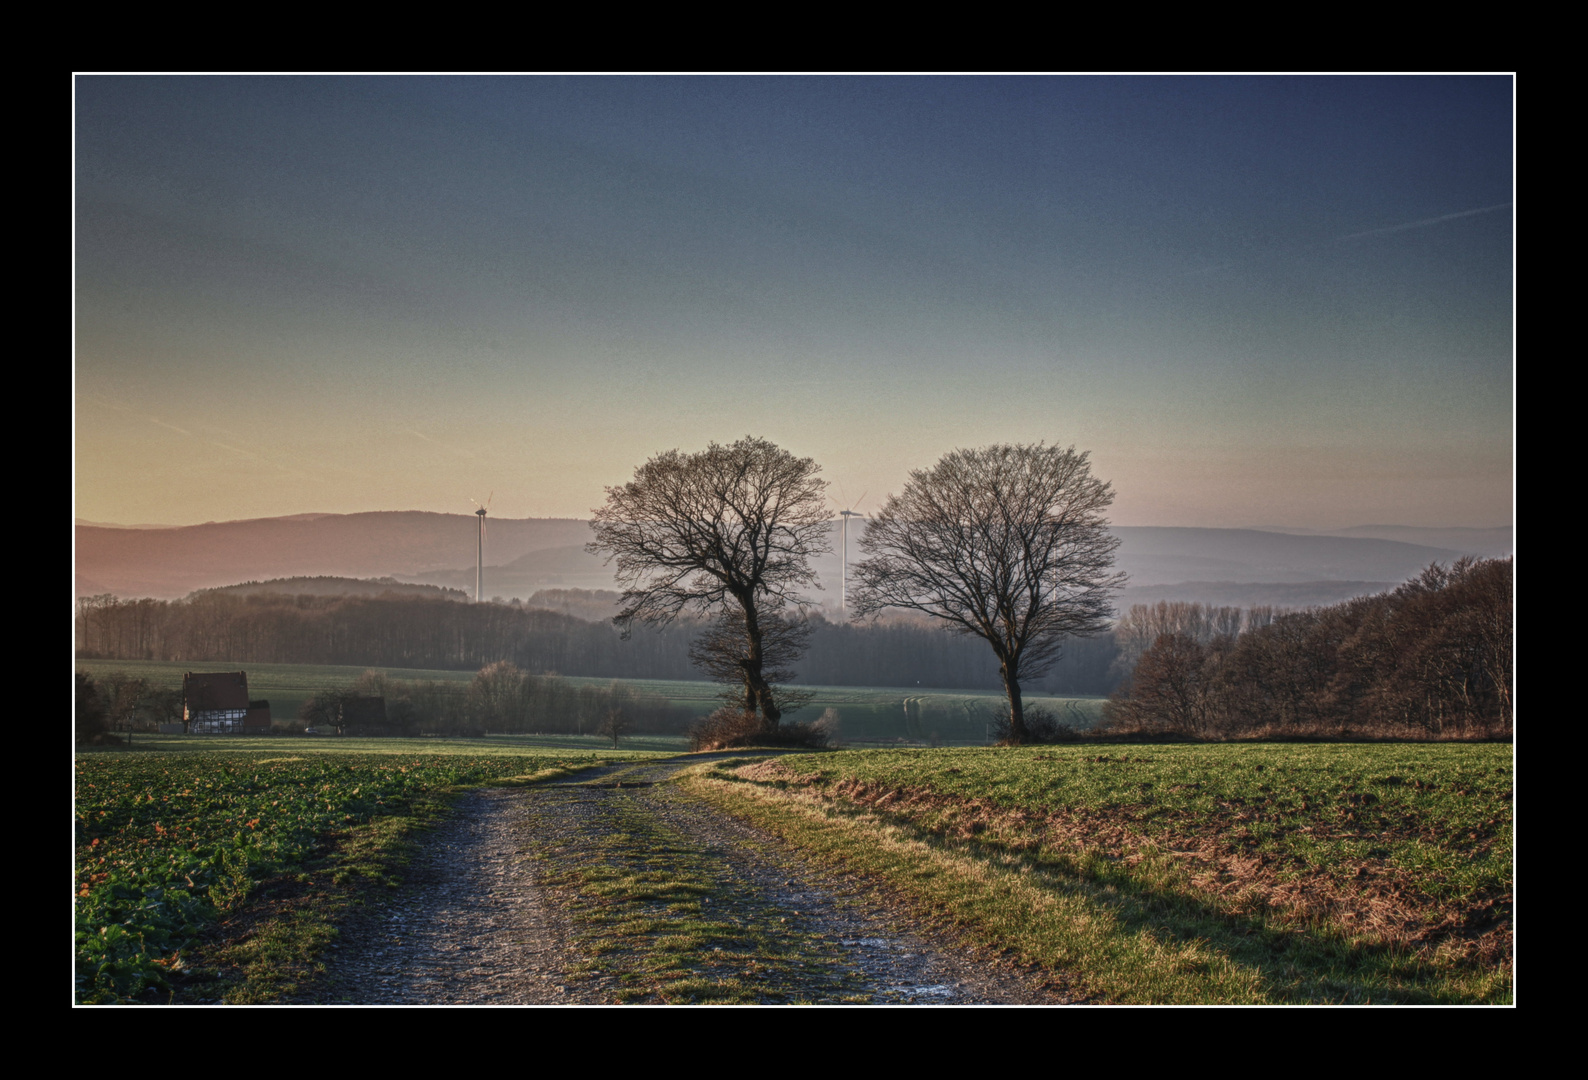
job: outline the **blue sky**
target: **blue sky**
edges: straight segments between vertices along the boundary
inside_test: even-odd
[[[77,516],[95,520],[178,523],[317,511],[423,509],[466,513],[489,490],[504,516],[583,516],[652,453],[756,434],[816,460],[849,497],[879,498],[953,447],[1020,441],[1077,445],[1116,489],[1117,523],[1183,525],[1499,524],[1512,518],[1513,83],[1503,77],[83,77],[76,80]]]

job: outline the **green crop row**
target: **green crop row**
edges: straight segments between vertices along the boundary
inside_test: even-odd
[[[129,1002],[165,986],[197,938],[223,914],[240,906],[260,881],[331,847],[339,834],[384,815],[399,813],[418,797],[545,770],[590,764],[590,757],[556,752],[509,755],[317,753],[297,758],[266,750],[247,753],[94,754],[81,756],[76,763],[76,989],[78,1002],[87,1004]]]

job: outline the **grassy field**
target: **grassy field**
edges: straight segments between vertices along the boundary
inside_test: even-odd
[[[400,679],[449,681],[465,685],[473,679],[475,672],[325,665],[256,664],[220,662],[200,664],[182,661],[77,660],[77,670],[99,679],[116,671],[147,679],[156,687],[181,689],[183,673],[190,671],[247,671],[250,698],[270,700],[273,717],[280,719],[295,718],[303,703],[320,691],[348,687],[369,669]]]
[[[1079,985],[1097,1000],[1136,1003],[1504,1003],[1511,999],[1511,748],[1491,745],[1299,745],[1295,744],[876,751],[791,756],[748,766],[703,768],[688,781],[697,791],[841,866],[885,879],[920,912]]]
[[[814,720],[829,706],[840,712],[840,738],[850,742],[907,740],[911,742],[980,745],[989,741],[990,723],[1005,704],[1001,691],[964,691],[898,687],[889,688],[814,686],[815,700],[792,718]],[[250,696],[270,700],[275,718],[295,718],[303,702],[321,690],[350,686],[365,670],[375,670],[397,679],[450,681],[465,684],[474,678],[474,672],[341,666],[140,661],[78,660],[77,669],[97,678],[117,671],[148,679],[157,686],[179,688],[185,671],[247,670]],[[568,677],[569,683],[606,686],[615,681],[661,696],[702,716],[719,706],[720,686],[706,681],[632,680]],[[1074,727],[1090,727],[1098,721],[1104,699],[1029,695],[1026,705],[1043,707]],[[905,701],[914,702],[907,714]]]
[[[684,787],[787,838],[819,859],[884,883],[916,916],[1011,954],[1096,1001],[1132,1003],[1505,1003],[1511,1000],[1512,771],[1510,746],[1443,744],[1267,744],[1168,746],[1101,744],[1079,747],[853,750],[704,764],[685,777]],[[635,739],[617,753],[594,738],[376,739],[138,736],[131,747],[78,753],[76,767],[78,1001],[283,1001],[312,977],[344,911],[397,882],[416,833],[445,812],[453,793],[470,785],[532,782],[604,761],[637,761],[679,749],[679,739]]]
[[[75,774],[77,1001],[86,1004],[177,1000],[249,1002],[279,1000],[312,974],[341,914],[368,889],[394,885],[414,833],[442,813],[454,792],[471,785],[531,782],[608,760],[644,757],[644,753],[532,745],[528,740],[298,740],[194,738],[142,739],[129,749],[78,754]]]
[[[518,757],[556,752],[572,759],[582,754],[592,760],[614,760],[685,752],[690,748],[687,736],[647,735],[621,737],[619,750],[614,751],[610,737],[574,735],[494,735],[478,738],[365,738],[330,736],[297,736],[285,741],[282,736],[241,737],[237,736],[134,734],[128,746],[79,750],[79,758],[104,755],[181,752],[200,752],[215,756],[271,754],[280,755],[360,754],[382,756],[402,756],[416,753],[431,756]]]

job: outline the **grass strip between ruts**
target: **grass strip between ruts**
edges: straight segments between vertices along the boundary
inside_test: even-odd
[[[541,885],[562,896],[563,908],[573,920],[577,945],[587,958],[577,975],[610,987],[612,1003],[701,1004],[776,1004],[865,1002],[838,950],[819,936],[801,928],[793,913],[755,900],[717,855],[656,813],[656,801],[679,797],[663,784],[629,793],[616,791],[600,800],[600,828],[568,830],[551,817],[531,832],[551,838],[537,850]],[[551,813],[544,805],[530,807],[530,814]]]

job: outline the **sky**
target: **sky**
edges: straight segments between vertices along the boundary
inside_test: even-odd
[[[1022,442],[1076,446],[1115,491],[1116,525],[1341,527],[1364,523],[1493,526],[1514,518],[1513,81],[1510,77],[791,76],[191,77],[78,76],[75,86],[75,515],[98,522],[179,524],[303,513],[410,509],[469,514],[478,498],[504,517],[584,517],[651,455],[757,435],[821,464],[835,499],[867,509],[953,448]]]

